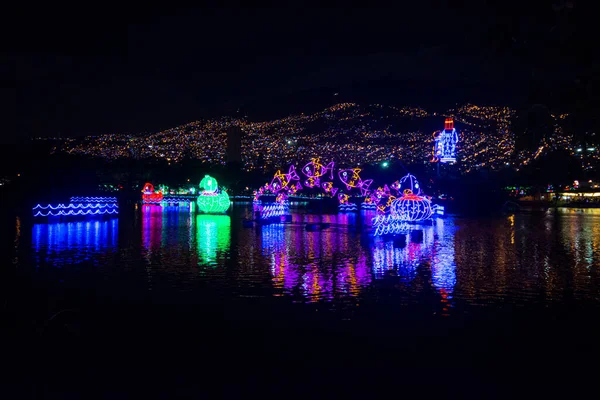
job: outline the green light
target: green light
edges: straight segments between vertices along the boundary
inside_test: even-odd
[[[382,163],[382,167],[387,168],[389,165],[390,164],[386,161]]]
[[[215,178],[214,178],[209,175],[205,175],[205,176],[201,181],[199,185],[199,187],[205,191],[205,192],[212,193],[216,192],[218,188],[218,184]]]
[[[223,191],[215,194],[200,195],[197,200],[197,204],[200,211],[204,213],[211,214],[217,214],[226,212],[230,205],[230,200],[228,194]]]
[[[196,215],[196,237],[197,249],[200,260],[199,264],[207,264],[216,267],[218,255],[228,252],[230,248],[231,232],[231,222],[229,216],[221,215]]]

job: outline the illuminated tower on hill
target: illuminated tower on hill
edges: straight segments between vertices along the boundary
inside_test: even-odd
[[[444,130],[434,133],[434,141],[432,162],[451,163],[456,162],[456,145],[458,141],[458,134],[454,126],[453,118],[445,118]]]

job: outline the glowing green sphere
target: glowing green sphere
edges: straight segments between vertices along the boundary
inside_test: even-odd
[[[205,176],[201,181],[199,185],[200,188],[204,190],[204,192],[209,193],[214,193],[216,192],[218,188],[218,184],[216,179],[208,175],[205,175]]]
[[[198,208],[201,212],[209,214],[215,214],[222,213],[226,212],[230,205],[230,201],[229,197],[227,193],[222,191],[218,193],[208,194],[202,194],[198,197],[197,202]]]

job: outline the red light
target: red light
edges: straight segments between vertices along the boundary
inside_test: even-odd
[[[454,129],[453,120],[452,118],[446,118],[445,121],[445,128],[443,129],[452,131]]]

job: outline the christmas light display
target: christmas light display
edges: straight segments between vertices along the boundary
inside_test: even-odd
[[[341,181],[345,184],[347,189],[350,190],[353,188],[358,188],[360,191],[362,196],[367,196],[369,191],[369,187],[372,183],[372,179],[364,180],[361,179],[359,174],[362,169],[356,168],[351,169],[344,169],[339,171],[338,175]]]
[[[283,202],[287,201],[288,197],[285,193],[279,193],[276,198],[276,202],[280,204],[284,203]]]
[[[428,198],[414,194],[410,189],[405,189],[402,197],[394,200],[391,205],[390,210],[391,216],[397,217],[400,221],[411,222],[415,222],[427,220],[433,215],[433,211],[431,202]]]
[[[376,210],[377,208],[377,202],[378,200],[373,192],[370,192],[364,199],[363,203],[361,204],[361,208],[364,210]]]
[[[458,140],[458,134],[454,126],[453,118],[446,118],[444,130],[434,133],[434,143],[432,155],[432,162],[451,163],[456,162],[456,147]]]
[[[71,210],[67,211],[63,210],[57,211],[58,212],[49,211],[45,213],[43,211],[39,211],[33,215],[35,217],[46,217],[53,216],[51,217],[62,216],[76,216],[97,215],[114,214],[118,214],[118,209],[88,209],[86,210]]]
[[[330,179],[333,179],[334,163],[335,162],[331,162],[326,166],[320,163],[320,158],[313,158],[310,162],[305,165],[302,170],[303,174],[308,178],[305,182],[305,186],[311,188],[316,186],[319,187],[320,185],[320,178],[329,172]]]
[[[55,206],[51,205],[43,206],[39,204],[32,208],[34,218],[35,217],[47,217],[70,216],[102,215],[109,214],[118,214],[118,203],[92,203],[88,204],[80,203],[66,205],[61,203]]]
[[[417,223],[429,220],[433,217],[444,214],[444,207],[432,204],[430,197],[424,195],[416,178],[412,174],[408,174],[392,184],[391,188],[386,185],[382,188],[378,188],[375,193],[378,205],[378,215],[373,219],[374,235],[398,234],[406,231],[409,223]],[[392,194],[392,191],[398,192],[402,189],[402,196],[397,197]]]
[[[116,203],[118,198],[114,197],[71,197],[69,202],[73,204],[78,203]]]
[[[215,178],[212,177],[208,175],[205,175],[205,176],[201,181],[199,185],[200,189],[201,189],[205,192],[202,192],[206,194],[212,193],[216,193],[218,189],[218,184]]]
[[[396,198],[396,196],[393,196],[388,186],[384,184],[384,188],[380,187],[376,189],[372,196],[376,205],[377,212],[380,214],[385,214],[389,212],[392,203]]]
[[[165,195],[160,203],[163,204],[188,204],[192,202],[197,199],[194,197],[183,197],[175,195]]]
[[[405,189],[409,189],[413,194],[417,195],[421,195],[421,189],[419,184],[415,176],[409,173],[398,181],[391,185],[393,189],[394,189],[399,193],[403,193]]]
[[[366,210],[377,210],[377,205],[373,203],[369,203],[363,202],[361,205],[361,209]]]
[[[333,196],[339,193],[339,188],[335,186],[334,177],[335,165],[333,161],[326,165],[322,164],[319,158],[312,158],[311,161],[304,166],[301,171],[307,178],[304,182],[304,186],[300,183],[300,178],[293,164],[289,168],[288,173],[283,173],[278,169],[270,183],[267,183],[254,192],[253,202],[260,201],[261,196],[270,193],[277,194],[277,202],[287,201],[288,197],[295,194],[304,187],[313,188],[321,188],[327,194]],[[361,196],[369,197],[367,209],[376,207],[378,199],[373,196],[369,188],[372,183],[372,179],[362,180],[360,176],[360,168],[354,168],[352,169],[343,169],[338,171],[338,175],[347,190],[358,189]],[[358,209],[357,205],[345,205],[340,209]],[[339,197],[337,199],[346,199],[346,202],[340,202],[340,204],[347,204],[348,195]],[[321,181],[326,178],[332,179],[325,181]]]
[[[201,212],[211,214],[226,212],[230,205],[230,200],[228,194],[223,190],[219,189],[217,181],[212,177],[207,175],[201,180],[200,185],[201,192],[197,199],[198,208]]]
[[[39,204],[33,207],[34,212],[36,210],[67,210],[94,209],[117,209],[118,205],[115,203],[108,203],[106,204],[70,204],[66,205],[62,204],[58,204],[57,206],[47,205],[48,206],[43,206]]]
[[[385,215],[380,215],[376,216],[373,220],[373,225],[375,229],[374,234],[375,236],[384,235],[392,235],[396,234],[405,233],[409,231],[410,227],[406,221],[400,220],[397,216],[389,214]]]
[[[261,219],[267,219],[276,217],[280,217],[287,214],[289,210],[289,205],[286,201],[281,203],[274,203],[263,205],[259,205],[258,209],[259,213]]]
[[[352,203],[347,203],[343,204],[339,204],[338,206],[338,210],[342,212],[345,212],[358,211],[358,207],[356,204]]]
[[[279,169],[274,176],[274,177],[269,186],[269,188],[273,193],[277,193],[282,190],[287,191],[291,190],[295,191],[300,189],[299,182],[295,185],[293,185],[293,188],[288,186],[291,181],[299,181],[299,177],[295,169],[294,165],[291,165],[287,174],[283,174]]]
[[[142,197],[142,202],[145,204],[160,204],[163,199],[163,192],[161,191],[155,192],[154,186],[150,183],[146,183],[142,191],[143,192]]]
[[[333,182],[325,182],[321,184],[321,186],[325,192],[332,195],[333,197],[337,193],[338,189],[333,187]]]

